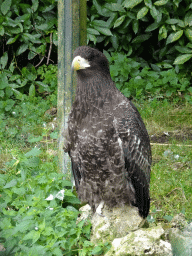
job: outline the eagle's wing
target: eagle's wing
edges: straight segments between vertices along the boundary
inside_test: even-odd
[[[121,139],[125,162],[125,168],[128,173],[127,177],[131,182],[135,190],[136,205],[139,209],[140,214],[145,218],[148,214],[150,203],[149,189],[150,177],[151,155],[150,142],[149,137],[144,124],[139,113],[136,108],[131,102],[126,99],[121,94],[122,98],[121,103],[117,105],[114,109],[115,114],[114,121],[114,126],[119,137]]]

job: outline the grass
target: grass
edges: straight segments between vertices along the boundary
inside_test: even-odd
[[[178,136],[175,140],[171,135],[166,146],[161,143],[153,143],[152,148],[153,164],[152,166],[150,192],[151,190],[151,213],[158,210],[155,214],[156,221],[162,220],[164,215],[169,215],[173,216],[183,211],[187,219],[192,220],[192,148],[187,146],[192,144],[192,140],[189,139],[192,128],[192,106],[187,104],[177,106],[166,102],[162,103],[156,102],[143,102],[136,104],[143,118],[150,136],[152,135],[165,136],[164,132],[175,134],[185,135],[186,140],[180,140]],[[43,153],[39,157],[46,163],[51,163],[57,156],[57,141],[49,136],[53,131],[53,126],[48,124],[54,119],[54,116],[44,114],[48,108],[44,102],[45,107],[45,111],[40,110],[39,117],[37,110],[39,105],[35,104],[36,114],[36,118],[27,117],[27,112],[20,111],[17,118],[11,117],[6,120],[7,123],[5,135],[7,136],[1,137],[0,158],[0,174],[8,170],[11,172],[14,171],[6,167],[6,163],[29,151],[35,146],[41,149]],[[29,143],[29,138],[40,138],[35,142]],[[58,172],[58,166],[54,164],[55,171]],[[9,131],[14,131],[13,135],[9,136]],[[33,107],[30,106],[30,111],[33,111]],[[15,127],[17,128],[15,132]]]
[[[168,215],[173,216],[181,212],[185,213],[185,217],[189,220],[192,220],[192,114],[192,105],[178,105],[169,104],[166,102],[162,103],[158,103],[154,107],[154,102],[150,103],[145,102],[139,106],[139,110],[146,124],[147,129],[152,139],[155,134],[157,139],[152,144],[152,155],[153,161],[151,175],[151,183],[150,187],[151,199],[151,212],[158,210],[155,214],[156,220],[162,220],[163,216]],[[166,143],[163,142],[166,138]],[[166,133],[170,135],[165,135]]]

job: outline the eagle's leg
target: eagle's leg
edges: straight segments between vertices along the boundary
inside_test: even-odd
[[[104,217],[103,213],[102,215],[102,210],[104,206],[104,201],[103,202],[102,200],[96,209],[96,213],[101,216]]]

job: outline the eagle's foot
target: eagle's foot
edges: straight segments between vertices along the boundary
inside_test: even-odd
[[[104,217],[106,217],[102,214],[102,210],[104,206],[104,201],[101,201],[99,205],[96,209],[96,213],[101,216]]]

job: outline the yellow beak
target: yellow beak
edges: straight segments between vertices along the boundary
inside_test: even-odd
[[[90,66],[89,62],[85,59],[79,56],[76,56],[73,60],[72,64],[72,68],[75,70],[86,69],[87,67],[91,67]]]

